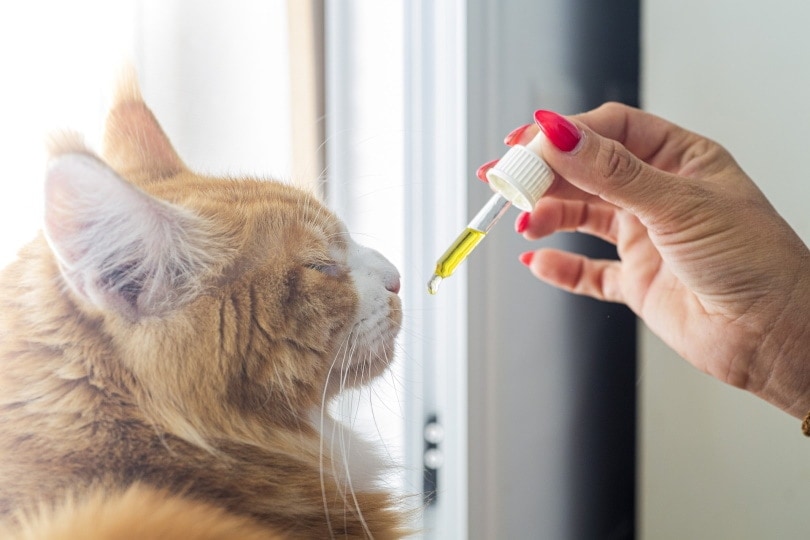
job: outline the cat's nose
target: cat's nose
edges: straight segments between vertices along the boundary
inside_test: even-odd
[[[369,276],[377,280],[377,285],[381,281],[387,291],[398,294],[401,286],[400,275],[396,267],[381,254],[375,250],[358,246],[357,254],[364,257],[369,270]]]
[[[401,284],[400,279],[398,275],[394,275],[386,279],[385,284],[386,289],[391,292],[395,294],[399,294]]]

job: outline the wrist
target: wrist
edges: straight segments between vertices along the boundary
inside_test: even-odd
[[[784,305],[779,316],[775,317],[763,335],[753,359],[753,365],[760,366],[758,381],[752,379],[752,387],[748,388],[755,394],[799,419],[804,419],[810,411],[810,273],[805,272],[799,276],[792,293]]]

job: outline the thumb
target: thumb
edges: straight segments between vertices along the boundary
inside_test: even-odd
[[[681,204],[688,205],[689,193],[684,184],[687,180],[649,165],[632,152],[620,140],[624,138],[628,145],[637,146],[636,142],[622,137],[613,138],[602,136],[581,121],[574,122],[551,111],[536,111],[535,121],[546,136],[541,146],[542,156],[556,173],[571,184],[616,206],[627,210],[639,217],[643,222],[650,224],[672,214],[675,206],[684,208]]]

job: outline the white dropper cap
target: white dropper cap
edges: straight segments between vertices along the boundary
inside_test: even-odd
[[[545,162],[539,156],[541,142],[545,136],[541,131],[525,146],[515,145],[498,161],[496,165],[487,171],[486,175],[492,189],[508,200],[515,206],[524,211],[531,211],[542,196],[550,186],[554,178],[554,174]]]

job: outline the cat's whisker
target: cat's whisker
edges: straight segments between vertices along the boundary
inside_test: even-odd
[[[329,504],[326,487],[325,469],[324,456],[325,458],[324,446],[325,422],[327,414],[328,402],[328,392],[330,385],[330,381],[339,357],[343,350],[344,357],[348,347],[349,338],[348,335],[336,352],[328,371],[323,390],[320,410],[319,427],[318,431],[320,440],[319,455],[319,470],[322,496],[324,507],[324,512],[327,522],[328,529],[330,533],[330,537],[334,537],[334,532],[331,520],[331,514],[329,510]],[[334,431],[330,441],[330,462],[334,462],[333,458],[334,454],[333,449]]]
[[[340,445],[341,455],[344,467],[345,479],[345,487],[351,498],[357,513],[357,517],[367,535],[371,538],[373,537],[364,516],[357,497],[349,464],[348,456],[350,455],[352,437],[347,444],[343,424],[339,422],[341,431],[340,436]],[[346,380],[352,371],[350,364],[357,347],[357,340],[354,338],[351,349],[351,353],[344,359],[345,363],[341,386],[341,396],[347,397],[351,400],[349,404],[349,409],[354,411],[353,417],[350,417],[350,426],[353,426],[356,420],[356,415],[359,410],[354,404],[353,396],[349,393],[344,393],[346,386]],[[352,386],[357,385],[355,380]]]
[[[384,450],[389,463],[395,463],[395,460],[391,452],[388,444],[383,435],[382,430],[378,422],[374,405],[375,401],[374,398],[377,394],[373,388],[369,388],[368,398],[369,408],[372,418],[372,422]]]

